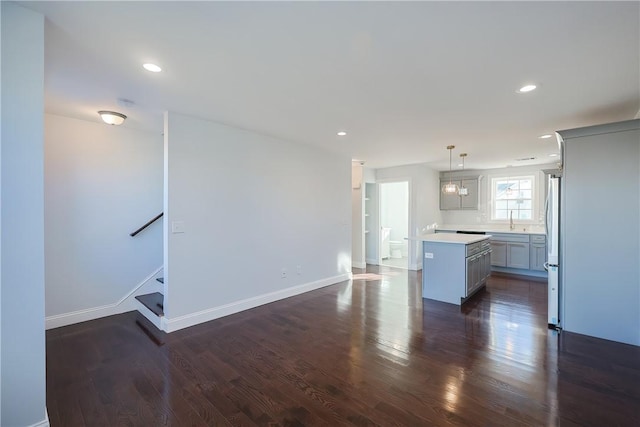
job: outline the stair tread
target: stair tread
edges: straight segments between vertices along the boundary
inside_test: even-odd
[[[161,317],[164,316],[163,307],[163,302],[164,298],[162,294],[158,292],[154,293],[136,296],[135,298],[139,301],[146,307],[155,314]]]
[[[164,278],[162,277],[160,278],[156,278],[157,281],[164,284]]]

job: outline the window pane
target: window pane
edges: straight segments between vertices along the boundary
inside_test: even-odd
[[[492,219],[504,221],[509,219],[513,210],[513,220],[525,220],[530,221],[533,217],[533,188],[535,184],[535,176],[516,176],[514,177],[504,177],[492,178],[491,182],[493,200],[491,201],[493,206]]]
[[[529,210],[521,210],[523,211],[519,211],[519,219],[524,220],[530,220],[531,218],[531,211]]]
[[[507,212],[506,210],[496,210],[495,215],[496,213],[496,219],[508,219]]]
[[[525,199],[531,199],[531,194],[532,190],[520,190],[519,193],[519,197]]]
[[[505,197],[506,196],[506,192],[508,185],[507,181],[499,180],[495,183],[496,200],[497,199],[501,199]]]

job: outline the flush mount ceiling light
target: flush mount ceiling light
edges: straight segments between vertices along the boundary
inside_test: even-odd
[[[457,195],[459,191],[459,187],[457,184],[453,183],[452,182],[451,178],[452,174],[452,151],[455,147],[454,145],[451,145],[447,146],[447,150],[449,150],[450,162],[450,181],[442,186],[442,190],[443,194],[452,195]]]
[[[552,137],[552,135],[550,134],[545,134],[538,137],[540,139],[547,139]]]
[[[162,71],[161,67],[158,66],[158,65],[151,63],[146,63],[142,65],[145,69],[151,72],[157,73]]]
[[[344,131],[341,131],[337,132],[337,135],[340,136],[346,136],[347,134],[348,133]]]
[[[552,154],[549,154],[550,157],[556,157],[559,155],[555,153]]]
[[[530,92],[536,89],[537,87],[537,86],[533,84],[530,84],[526,85],[517,90],[518,93],[525,93]]]
[[[458,191],[458,194],[461,196],[467,196],[468,194],[468,190],[465,186],[464,188],[464,181],[461,181],[461,185]],[[461,153],[460,156],[462,159],[462,169],[464,173],[464,169],[465,159],[467,155],[467,153]]]
[[[98,111],[98,113],[101,117],[104,122],[108,124],[117,126],[123,124],[127,116],[123,114],[117,112],[109,111]]]

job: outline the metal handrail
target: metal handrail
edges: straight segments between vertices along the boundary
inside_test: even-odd
[[[152,219],[136,230],[131,233],[130,234],[131,237],[134,237],[164,215],[164,213],[162,212],[156,216]]]

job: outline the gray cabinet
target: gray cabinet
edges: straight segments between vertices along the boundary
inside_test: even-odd
[[[461,180],[461,185],[468,189],[468,195],[464,196],[460,196],[461,202],[461,209],[466,210],[478,210],[478,178],[474,179],[465,179]]]
[[[522,269],[529,269],[530,262],[529,245],[529,235],[525,234],[500,234],[496,233],[492,235],[491,242],[492,252],[491,265],[499,267],[504,267]]]
[[[476,177],[471,179],[452,179],[451,182],[468,189],[468,195],[465,196],[445,194],[440,191],[440,206],[440,210],[478,210],[478,180]],[[449,179],[442,178],[440,181],[440,189],[441,191],[442,186],[449,183]]]
[[[529,243],[507,243],[507,267],[511,268],[528,269],[530,264],[530,258]]]
[[[546,261],[547,252],[546,245],[546,240],[545,236],[541,235],[531,235],[530,254],[530,269],[538,271],[544,271],[544,264]]]
[[[503,267],[507,266],[507,242],[491,241],[491,248],[492,249],[491,256],[491,265],[496,266]]]
[[[492,250],[489,250],[489,251],[485,253],[483,259],[485,276],[485,280],[488,279],[491,274],[492,254]]]
[[[488,241],[483,241],[467,246],[466,271],[466,290],[464,297],[468,297],[484,284],[490,275],[490,262],[486,261],[491,257],[491,248]]]

